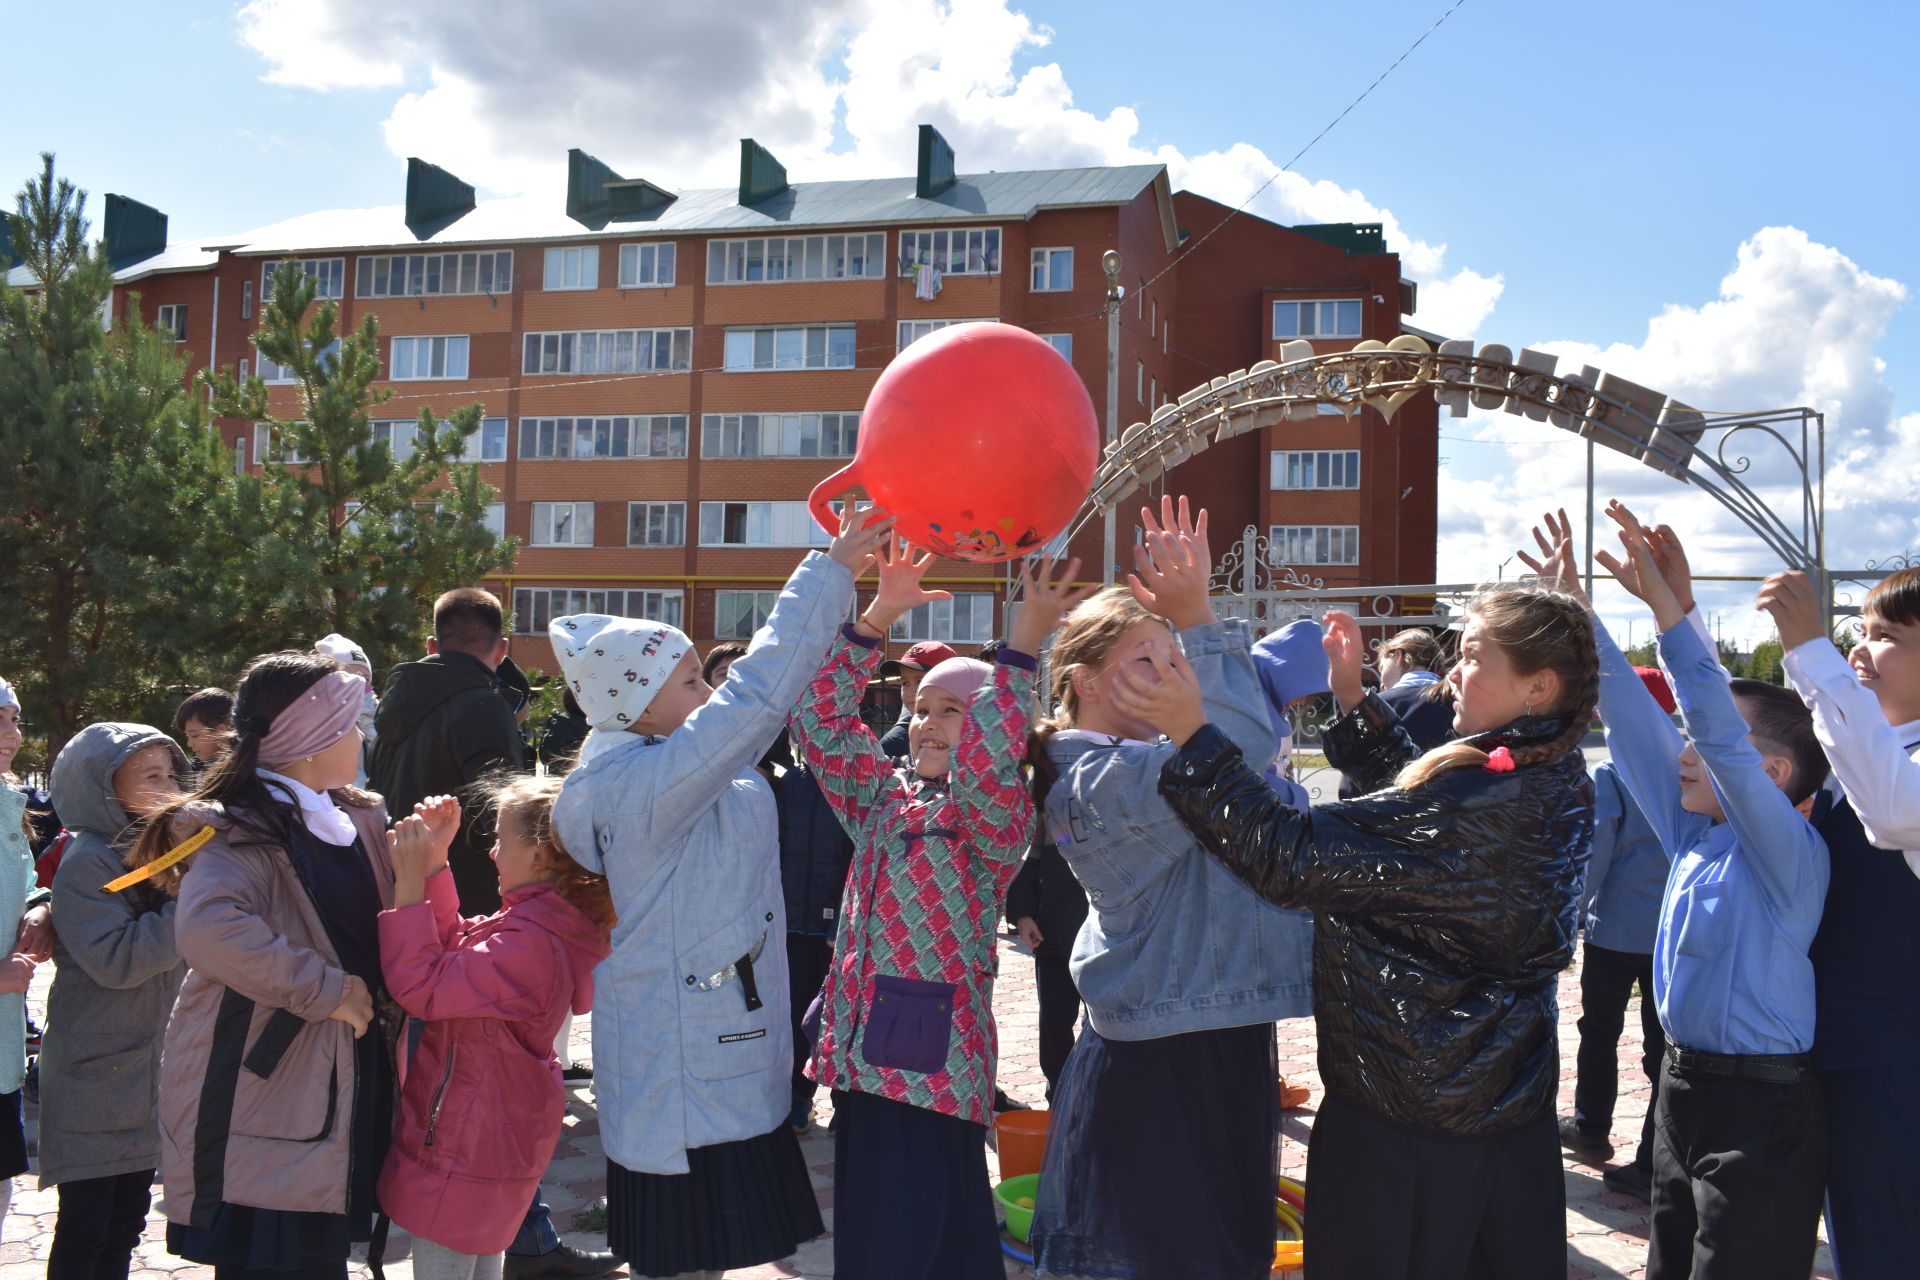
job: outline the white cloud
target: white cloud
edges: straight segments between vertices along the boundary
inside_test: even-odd
[[[1503,277],[1446,265],[1446,246],[1410,236],[1391,211],[1334,182],[1287,171],[1250,143],[1190,156],[1171,146],[1143,149],[1137,113],[1123,105],[1100,115],[1078,106],[1060,64],[1016,65],[1050,43],[1052,32],[1001,0],[760,0],[751,23],[710,0],[654,0],[635,21],[616,20],[601,0],[553,0],[536,8],[476,7],[462,0],[254,0],[241,13],[241,37],[267,61],[272,82],[321,90],[423,84],[400,95],[384,125],[385,142],[396,155],[420,155],[495,194],[557,189],[567,147],[584,147],[624,172],[679,188],[728,184],[737,172],[736,139],[751,135],[779,156],[797,181],[905,172],[922,121],[942,129],[969,170],[1164,162],[1174,183],[1235,207],[1264,184],[1249,210],[1279,222],[1378,221],[1408,276],[1421,284],[1421,327],[1471,337],[1499,300]]]

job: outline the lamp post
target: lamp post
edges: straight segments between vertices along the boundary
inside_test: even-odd
[[[1121,258],[1116,250],[1107,250],[1102,257],[1102,265],[1107,281],[1107,377],[1105,417],[1106,454],[1110,457],[1116,453],[1118,437],[1119,355],[1120,309],[1124,291],[1120,283]],[[1104,517],[1103,585],[1111,586],[1115,582],[1116,549],[1116,504],[1109,504]]]

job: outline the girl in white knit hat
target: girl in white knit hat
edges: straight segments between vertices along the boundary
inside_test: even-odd
[[[807,1167],[785,1118],[790,1107],[791,1039],[775,808],[770,789],[754,768],[767,743],[778,736],[852,606],[855,583],[893,524],[867,507],[847,513],[826,554],[810,553],[789,580],[770,617],[717,692],[701,678],[699,656],[688,636],[668,624],[592,614],[554,619],[549,631],[568,687],[592,728],[554,806],[554,828],[581,865],[607,877],[618,915],[610,957],[598,968],[594,1023],[597,1097],[608,1164],[609,1243],[637,1276],[709,1277],[782,1258],[823,1230]]]

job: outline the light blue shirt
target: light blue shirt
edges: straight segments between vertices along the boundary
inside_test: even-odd
[[[1595,792],[1595,828],[1579,908],[1588,944],[1611,950],[1642,955],[1653,953],[1664,889],[1671,867],[1670,857],[1627,790],[1616,765],[1608,761],[1591,769]]]
[[[1684,621],[1659,636],[1659,647],[1692,741],[1728,820],[1721,824],[1682,809],[1676,762],[1684,741],[1602,627],[1595,628],[1601,661],[1600,708],[1613,761],[1648,822],[1673,859],[1663,898],[1655,946],[1654,987],[1661,1023],[1670,1040],[1687,1048],[1723,1054],[1792,1054],[1811,1050],[1815,1028],[1814,970],[1807,953],[1821,919],[1829,877],[1828,853],[1821,837],[1766,774],[1720,666],[1692,627]]]

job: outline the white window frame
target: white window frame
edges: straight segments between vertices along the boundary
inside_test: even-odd
[[[916,266],[931,264],[939,268],[943,276],[974,275],[996,276],[1001,273],[1003,240],[1001,227],[996,226],[903,229],[899,234],[898,275],[903,278],[914,276]]]
[[[714,634],[716,638],[748,640],[764,625],[781,593],[775,590],[720,589],[715,592],[715,613]],[[742,603],[747,603],[751,611],[747,616],[751,624],[743,629],[736,625],[730,628],[723,625],[723,620],[728,616],[730,602],[735,613]],[[739,597],[753,597],[749,602],[740,602]]]
[[[171,333],[173,343],[186,342],[188,318],[188,303],[183,303],[159,304],[156,310],[155,329]]]
[[[1351,566],[1359,564],[1360,550],[1359,525],[1274,525],[1269,528],[1270,562],[1276,565],[1308,565]]]
[[[857,443],[859,412],[841,412],[778,414],[707,414],[702,417],[701,452],[702,459],[825,458],[852,458]]]
[[[414,455],[422,440],[417,419],[396,420],[375,420],[369,422],[372,444],[385,444],[396,462],[406,461]]]
[[[360,256],[357,260],[355,297],[366,299],[435,296],[496,295],[512,293],[513,250]]]
[[[1035,247],[1030,252],[1030,292],[1070,292],[1073,288],[1074,250],[1071,246]],[[1059,264],[1061,254],[1065,258],[1064,283],[1059,280]]]
[[[887,240],[885,232],[717,239],[708,240],[707,283],[717,285],[877,279],[886,278]]]
[[[1047,342],[1066,359],[1071,363],[1073,356],[1073,335],[1069,333],[1044,333],[1037,335]]]
[[[254,297],[254,283],[250,280],[242,280],[242,292],[240,310],[240,319],[249,320],[253,317]]]
[[[279,365],[255,349],[255,370],[261,381],[269,385],[292,385],[299,382],[290,367]],[[337,338],[317,354],[316,363],[326,360],[330,356],[337,357],[341,339]],[[240,375],[244,379],[246,375],[243,367]]]
[[[1361,450],[1273,450],[1270,454],[1270,488],[1277,491],[1334,490],[1358,490],[1361,480]],[[1323,474],[1328,482],[1319,482]]]
[[[543,291],[583,291],[597,289],[599,279],[599,245],[594,245],[549,246],[544,252],[542,285]]]
[[[595,545],[593,521],[594,502],[537,502],[531,503],[529,544],[534,547],[590,547]],[[568,537],[564,540],[555,539],[556,527],[564,527]],[[566,508],[564,526],[560,518],[562,508]]]
[[[949,644],[981,644],[994,637],[994,592],[954,592],[952,600],[935,600],[916,607],[894,622],[888,638],[893,641],[936,641]]]
[[[521,417],[519,460],[675,459],[688,457],[688,417],[680,414],[644,415]],[[664,447],[656,450],[655,445],[664,439]]]
[[[686,503],[682,501],[630,501],[628,505],[627,546],[631,548],[680,547],[685,546]],[[639,522],[644,534],[639,540],[635,539],[636,522]],[[657,525],[662,531],[658,539],[650,536]]]
[[[465,437],[457,460],[463,463],[494,463],[507,461],[509,422],[506,417],[488,417],[482,419],[476,430]]]
[[[673,241],[657,242],[627,242],[619,246],[618,288],[670,288],[676,283],[677,245]],[[648,259],[652,259],[652,266],[648,267]]]
[[[304,274],[315,284],[315,299],[341,299],[344,295],[345,257],[340,257],[295,259]],[[263,264],[260,296],[263,303],[271,301],[273,296],[273,275],[282,259],[271,259]],[[251,295],[243,296],[243,319],[251,315]]]
[[[956,324],[976,322],[996,322],[998,317],[974,317],[969,318],[901,320],[896,323],[896,353],[904,350],[913,343],[939,330]]]
[[[388,381],[446,380],[451,381],[468,381],[470,364],[470,340],[468,335],[419,335],[415,336],[397,336],[391,339]],[[437,373],[431,371],[436,366],[443,370]],[[455,372],[456,352],[458,368]]]
[[[522,375],[557,376],[658,371],[666,372],[691,370],[692,329],[688,327],[553,331],[530,331],[523,335]]]
[[[282,450],[276,443],[273,427],[267,422],[256,422],[254,426],[253,456],[259,464],[264,465],[269,462],[277,462],[286,466],[303,466],[314,465],[314,460],[298,456]]]
[[[600,613],[614,616],[649,619],[677,627],[683,626],[684,593],[681,589],[637,588],[584,589],[561,587],[515,587],[513,594],[513,635],[546,636],[550,619],[581,613]]]
[[[698,534],[700,547],[725,548],[823,548],[830,544],[830,537],[816,522],[806,501],[755,500],[739,501],[700,501]],[[737,520],[742,526],[742,535],[739,539],[728,538],[727,525]]]
[[[1275,300],[1271,305],[1270,325],[1273,340],[1291,340],[1301,338],[1312,340],[1336,340],[1363,337],[1365,316],[1362,300],[1357,298]],[[1341,319],[1341,310],[1344,306],[1352,308],[1353,323],[1349,331]],[[1300,318],[1304,313],[1298,308],[1314,308],[1307,330],[1303,333]],[[1282,308],[1294,308],[1291,326],[1282,325]]]
[[[858,366],[857,329],[852,323],[842,324],[764,326],[729,328],[724,331],[723,368],[725,372],[771,372],[828,369],[850,369]]]

